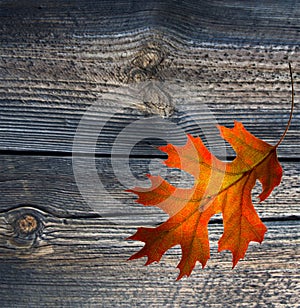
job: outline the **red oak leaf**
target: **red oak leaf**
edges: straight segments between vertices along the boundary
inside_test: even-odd
[[[146,206],[157,206],[170,215],[168,220],[155,228],[140,227],[129,239],[145,242],[144,247],[129,258],[130,260],[147,256],[146,266],[155,261],[159,262],[162,256],[167,250],[176,245],[180,245],[182,252],[181,260],[177,267],[181,270],[177,279],[190,275],[197,261],[204,267],[210,256],[208,232],[207,226],[210,219],[215,213],[222,213],[224,228],[223,234],[219,241],[218,251],[231,250],[233,257],[233,268],[241,258],[243,258],[251,241],[262,242],[267,229],[258,216],[252,203],[251,192],[257,180],[262,184],[262,191],[259,196],[260,202],[266,199],[275,187],[281,183],[282,169],[277,159],[276,150],[283,139],[290,124],[294,103],[292,91],[292,109],[287,127],[279,142],[273,146],[257,138],[247,131],[241,123],[236,121],[232,129],[221,126],[218,127],[223,139],[230,143],[236,153],[236,158],[231,162],[223,162],[210,153],[199,137],[195,138],[188,135],[187,142],[184,146],[178,147],[171,144],[158,148],[169,155],[165,163],[168,167],[177,168],[190,173],[194,178],[194,184],[192,188],[187,189],[175,187],[159,176],[148,175],[151,182],[151,188],[134,188],[127,191],[135,193],[138,197],[136,201]]]

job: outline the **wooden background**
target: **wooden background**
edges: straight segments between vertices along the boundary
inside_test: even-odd
[[[0,307],[7,307],[250,307],[299,307],[300,286],[299,217],[300,202],[299,173],[300,146],[299,142],[300,30],[300,1],[105,1],[40,1],[0,0],[0,228]],[[289,116],[291,91],[288,62],[292,63],[295,86],[295,112],[291,127],[278,152],[284,171],[282,183],[264,203],[255,205],[268,230],[263,245],[251,243],[245,258],[232,271],[230,252],[217,253],[217,242],[222,232],[222,220],[217,216],[209,226],[211,245],[211,258],[203,271],[198,264],[190,277],[175,283],[180,255],[179,247],[172,248],[159,263],[144,268],[144,260],[126,261],[143,243],[125,241],[140,225],[161,223],[166,216],[158,210],[141,208],[134,201],[135,197],[125,192],[111,165],[111,150],[117,137],[128,124],[155,116],[170,122],[194,135],[203,135],[203,127],[212,133],[214,121],[205,113],[210,110],[219,124],[232,126],[234,119],[242,121],[248,130],[269,143],[275,144],[283,132]],[[96,206],[90,206],[80,193],[74,177],[72,159],[73,139],[80,120],[90,106],[97,105],[97,111],[88,113],[90,124],[85,132],[86,144],[82,143],[77,149],[83,158],[94,150],[87,146],[96,127],[102,127],[96,146],[96,167],[105,189],[94,191],[93,183],[89,183]],[[150,168],[158,168],[162,155],[150,146],[163,141],[142,140],[132,149],[130,159],[131,170],[140,180]],[[134,134],[118,143],[118,155],[113,159],[122,166],[126,164],[127,148],[135,138]],[[162,131],[162,127],[148,124],[138,132],[142,135],[150,130],[154,137]],[[179,142],[184,140],[171,129],[165,136]],[[212,134],[212,151],[219,151],[220,140]],[[179,180],[179,172],[170,171],[167,177],[176,184]],[[235,155],[226,144],[227,160]],[[133,91],[132,104],[126,95],[128,88]],[[109,208],[107,216],[100,213]]]

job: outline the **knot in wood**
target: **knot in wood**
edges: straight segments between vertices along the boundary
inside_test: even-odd
[[[30,234],[36,231],[38,227],[38,222],[36,218],[32,215],[28,215],[24,214],[26,215],[20,217],[17,222],[17,227],[21,233],[26,234]]]
[[[163,54],[160,50],[156,49],[151,49],[147,48],[149,49],[142,50],[138,55],[133,61],[133,64],[138,67],[144,69],[150,69],[154,67],[159,65],[162,62],[163,58]]]
[[[139,68],[132,68],[129,72],[128,76],[127,77],[128,81],[139,82],[145,81],[147,78],[147,73],[143,70]]]
[[[31,208],[24,208],[20,207],[20,208],[9,211],[6,216],[8,224],[11,226],[12,230],[11,238],[10,239],[10,243],[16,247],[23,248],[27,248],[35,246],[37,239],[41,237],[44,227],[42,215],[37,211]]]
[[[158,44],[153,44],[149,43],[141,49],[136,55],[129,65],[122,71],[125,76],[122,81],[129,82],[139,82],[148,80],[152,79],[160,79],[159,72],[162,69],[161,64],[165,58],[165,54]]]

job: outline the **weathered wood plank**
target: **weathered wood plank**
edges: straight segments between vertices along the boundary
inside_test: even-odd
[[[128,161],[121,158],[114,158],[112,166],[112,159],[106,158],[96,158],[96,166],[94,170],[87,159],[83,157],[76,162],[77,183],[74,176],[74,165],[71,157],[8,156],[0,156],[0,190],[1,198],[0,213],[21,205],[29,205],[63,218],[78,217],[88,217],[94,213],[102,215],[113,223],[134,224],[153,224],[161,223],[166,216],[161,210],[154,207],[142,207],[134,202],[135,196],[123,191],[136,185],[136,181],[144,181],[139,184],[145,187],[150,184],[146,178],[146,173],[159,174],[163,176],[173,184],[182,187],[191,187],[193,179],[186,174],[182,174],[176,169],[166,169],[160,161],[155,159],[132,159]],[[256,187],[252,197],[261,218],[278,219],[299,215],[300,209],[299,198],[300,194],[299,181],[300,168],[299,163],[282,162],[284,173],[281,185],[277,187],[268,199],[259,205],[256,198],[259,193],[260,187]],[[93,171],[101,179],[93,179]],[[77,175],[82,172],[81,177]],[[126,169],[128,164],[130,169]]]
[[[298,29],[299,9],[290,2],[283,4],[260,4],[259,11],[252,5],[234,8],[237,3],[226,4],[217,2],[212,4],[195,2],[180,4],[172,3],[173,17],[163,19],[170,31],[165,31],[158,26],[154,29],[147,29],[148,15],[140,15],[140,9],[134,10],[125,22],[123,14],[134,7],[124,2],[119,6],[103,1],[72,2],[62,5],[52,1],[38,5],[33,2],[23,3],[11,1],[9,7],[6,1],[2,3],[0,62],[0,150],[35,150],[71,152],[73,140],[78,123],[90,105],[97,105],[97,110],[91,115],[90,132],[94,132],[95,124],[104,128],[95,152],[102,154],[109,154],[116,137],[124,127],[135,120],[155,115],[164,116],[186,132],[201,135],[203,122],[214,126],[215,122],[207,118],[206,108],[214,114],[218,123],[231,126],[234,119],[241,120],[251,132],[271,143],[276,143],[286,123],[290,107],[290,82],[287,62],[291,60],[295,73],[296,107],[298,103],[299,69],[300,65],[299,36],[292,35]],[[299,157],[300,152],[299,137],[299,109],[296,108],[293,123],[284,145],[279,150],[280,157]],[[160,14],[167,11],[164,3],[150,1],[143,10]],[[124,99],[124,86],[136,88],[137,83],[143,91],[135,90],[131,101]],[[123,32],[114,35],[115,30],[109,30],[113,22],[123,21]],[[136,148],[135,153],[145,155],[151,154],[150,150],[141,145]],[[238,18],[231,18],[238,12],[247,17],[244,24],[234,25],[242,21]],[[231,23],[231,31],[222,34],[222,45],[215,42]],[[139,31],[129,31],[136,22],[143,25]],[[159,84],[161,92],[157,87],[149,87],[150,80]],[[201,36],[197,36],[194,26],[199,24]],[[210,16],[218,16],[218,23],[209,21]],[[194,18],[182,19],[185,11]],[[186,26],[173,28],[173,21]],[[145,126],[144,132],[152,131],[153,127]],[[126,144],[121,144],[120,152],[125,151]],[[248,22],[252,24],[251,30],[246,31]],[[134,136],[128,136],[127,142],[132,142]],[[210,25],[201,27],[203,20]],[[83,151],[93,151],[85,146]],[[170,130],[167,134],[172,135],[175,130]],[[213,130],[208,126],[208,135]],[[229,155],[233,155],[232,151],[228,148]],[[213,7],[213,15],[208,14]],[[211,33],[204,31],[207,27]]]
[[[262,245],[251,244],[245,259],[232,272],[229,252],[217,254],[217,241],[222,231],[222,225],[217,222],[209,226],[211,242],[212,258],[203,272],[198,265],[192,276],[177,283],[173,282],[177,275],[175,267],[179,260],[180,250],[176,247],[166,254],[161,263],[146,267],[142,265],[144,261],[126,262],[127,258],[140,247],[139,243],[124,240],[135,231],[137,227],[151,222],[145,208],[135,211],[127,211],[125,217],[120,215],[118,220],[96,217],[80,196],[74,178],[70,157],[47,157],[1,156],[1,176],[0,253],[0,298],[3,307],[13,307],[37,306],[41,302],[46,306],[77,306],[130,307],[139,305],[149,307],[170,306],[198,306],[204,302],[207,307],[239,304],[248,308],[256,305],[268,305],[292,307],[297,301],[299,274],[299,221],[266,221],[268,232]],[[263,206],[264,211],[259,214],[265,218],[276,219],[299,213],[299,164],[291,163],[284,163],[285,175],[281,186]],[[104,176],[107,192],[94,196],[105,205],[114,206],[108,196],[111,194],[129,207],[135,207],[131,196],[123,193],[124,187],[120,185],[112,171],[108,158],[98,158],[96,163],[100,175]],[[140,176],[146,171],[149,160],[142,159],[135,159],[131,162],[134,173]],[[170,173],[169,177],[175,184],[178,179],[178,173]],[[156,211],[153,216],[160,222],[165,216]],[[120,159],[120,165],[125,166],[124,159]],[[155,170],[158,166],[153,164],[150,169]]]
[[[137,32],[148,28],[161,29],[168,33],[175,33],[181,37],[197,42],[226,43],[246,43],[266,45],[273,44],[298,45],[299,33],[300,8],[295,1],[289,0],[285,1],[269,2],[252,1],[247,3],[236,1],[202,1],[192,0],[187,2],[167,0],[156,0],[138,2],[134,1],[117,1],[113,2],[108,0],[100,1],[93,0],[83,1],[75,0],[62,3],[56,0],[30,1],[9,0],[0,2],[1,29],[4,33],[2,40],[10,43],[23,42],[32,42],[36,37],[43,42],[50,40],[56,42],[61,38],[70,37],[82,37],[91,38],[106,35],[117,34],[120,38],[130,32]]]
[[[281,71],[277,71],[277,76],[282,80],[277,83],[269,79],[268,83],[247,80],[244,69],[240,67],[238,75],[244,75],[241,81],[210,82],[199,77],[200,81],[193,85],[183,80],[177,83],[173,81],[142,83],[138,89],[131,87],[131,98],[126,97],[127,88],[103,87],[94,91],[90,90],[91,84],[87,83],[86,88],[82,90],[74,90],[78,85],[74,82],[71,86],[64,82],[56,85],[52,82],[47,87],[40,81],[29,81],[25,78],[23,81],[1,80],[1,97],[0,148],[14,150],[35,150],[71,152],[74,138],[79,121],[85,114],[84,139],[81,151],[91,152],[95,149],[85,146],[94,134],[98,132],[99,140],[95,150],[100,154],[110,154],[117,137],[124,129],[128,125],[151,116],[162,116],[166,118],[160,122],[167,124],[173,123],[173,127],[166,130],[165,138],[173,136],[183,142],[185,138],[183,134],[179,135],[178,129],[196,135],[207,135],[212,137],[211,145],[217,148],[221,139],[215,131],[216,123],[232,127],[234,120],[242,121],[246,127],[254,134],[270,143],[275,144],[284,130],[289,115],[290,105],[290,86],[287,65],[282,65]],[[299,157],[300,152],[299,137],[299,109],[296,108],[292,125],[283,146],[279,150],[279,156],[284,157]],[[139,128],[141,139],[151,132],[153,137],[164,137],[163,131],[159,128],[155,130],[154,123],[150,121]],[[134,145],[137,136],[135,131],[131,131],[126,140],[119,141],[119,152],[123,153],[128,145]],[[150,155],[151,150],[141,143],[135,150],[135,154]],[[96,98],[97,91],[101,92],[105,89],[110,92]],[[154,97],[159,95],[161,100],[166,97],[160,109],[159,100]],[[227,146],[228,153],[232,156],[234,152]],[[154,104],[147,104],[147,95]],[[264,68],[255,73],[265,73]],[[296,95],[296,107],[299,102]],[[197,75],[193,77],[195,83]]]
[[[300,236],[299,213],[299,99],[300,53],[299,44],[300,6],[294,1],[263,2],[215,1],[76,1],[0,1],[0,151],[30,151],[32,156],[0,155],[0,307],[46,306],[85,307],[144,307],[235,307],[297,307],[299,295]],[[251,244],[245,258],[231,271],[230,253],[217,254],[217,242],[222,232],[221,218],[217,216],[209,226],[212,245],[212,258],[203,272],[198,265],[190,278],[174,283],[180,250],[177,246],[166,254],[160,264],[144,267],[142,259],[132,262],[124,261],[142,245],[124,240],[140,226],[154,225],[163,221],[166,215],[155,208],[146,208],[134,203],[134,197],[123,190],[150,171],[165,174],[171,182],[179,185],[179,172],[161,169],[158,161],[148,157],[160,154],[149,145],[163,141],[143,140],[145,136],[183,143],[184,138],[177,128],[196,135],[201,135],[214,152],[221,156],[234,156],[233,151],[223,145],[213,130],[214,124],[232,125],[234,119],[241,120],[252,133],[274,145],[285,128],[290,107],[290,84],[287,64],[290,60],[294,69],[296,108],[291,128],[279,151],[285,173],[281,184],[264,203],[255,207],[269,229],[262,245]],[[94,168],[86,155],[75,161],[70,156],[71,151],[99,154]],[[191,185],[192,178],[184,174],[180,185]],[[86,122],[75,135],[79,122],[85,114]],[[124,160],[129,153],[146,158]],[[53,157],[33,155],[44,150]],[[75,182],[74,165],[80,170]],[[127,164],[136,177],[126,170]],[[111,151],[119,156],[108,157]],[[124,128],[136,123],[129,131]],[[102,182],[92,177],[96,174]],[[158,117],[147,122],[153,115]],[[135,142],[139,143],[130,151]]]
[[[163,305],[169,307],[196,306],[215,307],[233,306],[250,307],[264,306],[279,307],[295,307],[298,301],[299,289],[300,226],[298,221],[282,222],[267,222],[268,232],[262,245],[251,244],[244,260],[240,261],[235,269],[231,271],[231,255],[227,252],[217,253],[217,241],[222,231],[221,225],[217,224],[209,226],[212,256],[207,266],[203,271],[198,264],[191,277],[178,282],[174,281],[177,275],[176,265],[180,259],[180,247],[175,247],[167,253],[159,264],[154,264],[148,267],[143,266],[144,260],[126,262],[127,258],[142,245],[136,242],[129,242],[124,239],[135,231],[136,226],[112,225],[98,218],[92,219],[58,218],[50,214],[31,208],[19,208],[0,215],[0,247],[0,299],[3,307],[13,307],[38,306],[42,302],[44,306],[73,306],[130,307],[140,306],[145,307],[159,307]],[[19,223],[24,214],[38,216],[43,226],[37,233],[24,232],[24,224]],[[20,230],[19,225],[23,226],[23,234]]]

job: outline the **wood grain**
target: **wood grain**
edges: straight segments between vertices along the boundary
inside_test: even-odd
[[[288,62],[293,64],[297,106],[298,102],[299,66],[300,58],[299,47],[299,37],[292,37],[297,28],[296,22],[299,12],[291,3],[284,6],[284,11],[279,15],[281,6],[262,6],[257,11],[253,5],[240,8],[239,14],[250,12],[249,18],[254,28],[249,31],[256,34],[261,44],[255,43],[247,30],[244,34],[245,40],[236,38],[248,27],[247,20],[243,26],[235,28],[235,23],[242,20],[233,18],[240,6],[233,2],[221,9],[219,1],[205,6],[192,2],[181,8],[193,16],[198,12],[193,27],[202,20],[209,20],[211,8],[218,18],[218,24],[208,26],[212,32],[195,38],[188,30],[192,27],[189,20],[180,13],[164,20],[170,31],[165,31],[159,27],[154,30],[143,27],[138,31],[125,32],[137,13],[141,22],[143,16],[134,11],[123,27],[124,34],[103,34],[109,27],[104,20],[113,19],[114,15],[109,16],[105,13],[116,14],[115,23],[121,22],[122,16],[117,12],[131,9],[124,3],[118,8],[105,1],[100,3],[91,1],[86,4],[65,4],[60,9],[54,1],[40,5],[11,3],[12,9],[4,9],[0,23],[2,30],[2,43],[0,49],[0,110],[0,149],[63,152],[70,153],[78,123],[84,114],[90,114],[90,124],[87,129],[90,134],[98,127],[104,128],[95,151],[100,154],[109,154],[117,136],[129,124],[136,120],[155,115],[162,116],[187,132],[196,135],[203,134],[201,126],[206,125],[207,133],[211,134],[216,123],[231,127],[234,119],[241,120],[251,132],[274,145],[283,131],[289,115],[291,91]],[[279,150],[279,156],[299,157],[299,108],[297,107],[291,128],[283,146]],[[221,43],[215,42],[221,27],[224,31],[231,23],[236,35],[228,31]],[[155,14],[166,13],[166,6],[161,3],[149,2],[149,10],[158,8]],[[150,155],[154,153],[142,143],[133,151],[137,155]],[[158,88],[151,86],[153,82],[161,87],[161,93],[170,98],[158,107]],[[86,35],[78,32],[86,20]],[[215,116],[214,121],[207,119],[207,109]],[[104,18],[98,24],[96,16],[102,12]],[[74,20],[62,19],[68,11]],[[262,12],[268,12],[268,22],[262,18]],[[120,144],[120,154],[126,150],[126,144]],[[153,126],[143,128],[145,133],[153,131]],[[129,87],[131,91],[131,100],[125,98]],[[171,6],[175,13],[179,8],[179,3]],[[178,22],[183,26],[181,30],[172,26]],[[91,106],[98,107],[91,113],[87,110]],[[128,143],[132,143],[135,136],[128,136]],[[212,36],[211,40],[202,40],[207,35]],[[83,146],[83,151],[94,151]],[[176,134],[174,128],[168,135]],[[287,40],[286,31],[292,36]],[[234,153],[227,147],[230,156]],[[91,19],[92,12],[98,13]],[[262,31],[266,31],[264,41]],[[23,19],[18,18],[22,11]],[[31,14],[36,14],[32,21]],[[36,23],[42,27],[35,28]],[[288,22],[287,28],[282,27]],[[274,43],[280,39],[281,43]],[[226,19],[228,13],[231,17]],[[87,33],[93,31],[94,35]]]
[[[83,2],[76,0],[63,3],[53,0],[49,1],[43,0],[38,3],[34,1],[23,1],[11,0],[9,1],[1,1],[1,19],[3,23],[2,29],[6,35],[2,38],[9,42],[33,41],[35,37],[46,41],[73,36],[92,38],[115,34],[122,38],[131,32],[138,32],[146,28],[162,29],[166,32],[195,41],[218,43],[247,43],[268,45],[269,44],[281,44],[297,46],[299,26],[300,10],[295,0],[279,1],[275,3],[254,1],[245,4],[235,0],[227,1],[200,1],[194,0],[183,2],[167,0],[149,1],[145,2],[121,1],[112,2],[108,0],[100,1],[91,0]]]
[[[298,221],[267,222],[268,232],[262,245],[251,244],[244,260],[240,261],[235,269],[231,270],[231,257],[229,252],[217,253],[217,243],[222,231],[221,225],[215,223],[209,227],[211,242],[211,259],[203,271],[198,264],[190,278],[175,282],[177,274],[175,268],[180,258],[180,247],[175,247],[167,253],[159,264],[154,264],[148,267],[143,266],[145,260],[126,262],[127,258],[142,246],[138,243],[124,240],[135,231],[136,226],[112,225],[98,218],[92,219],[58,218],[50,214],[30,208],[19,208],[0,216],[1,224],[0,250],[1,262],[0,268],[1,280],[0,297],[5,307],[38,306],[41,302],[46,306],[78,306],[127,307],[132,306],[160,307],[164,304],[168,307],[197,306],[217,307],[232,306],[255,307],[259,306],[290,307],[296,306],[299,283],[299,238],[300,230]],[[9,222],[9,214],[17,217],[18,213],[34,213],[42,218],[43,230],[31,246],[16,246],[12,240],[13,226]],[[22,301],[16,295],[22,296]]]
[[[0,307],[201,307],[299,307],[299,234],[299,173],[300,146],[299,141],[300,7],[296,1],[170,1],[114,1],[78,0],[66,1],[48,0],[34,1],[0,0]],[[217,242],[222,232],[221,216],[213,218],[209,227],[211,243],[211,259],[203,271],[198,265],[190,278],[176,282],[176,266],[180,258],[180,247],[169,250],[160,263],[144,267],[144,260],[125,262],[143,244],[125,240],[140,226],[160,224],[167,216],[156,208],[146,208],[134,203],[135,197],[123,191],[143,179],[148,172],[164,174],[174,185],[190,186],[193,178],[174,170],[164,170],[159,162],[164,156],[152,146],[168,142],[182,144],[186,141],[183,132],[201,136],[212,152],[224,159],[232,159],[235,152],[218,137],[215,124],[233,126],[233,120],[242,121],[247,129],[258,137],[272,144],[278,142],[289,117],[291,90],[288,62],[292,63],[295,89],[295,111],[291,127],[278,152],[284,171],[282,183],[264,203],[257,204],[255,197],[261,188],[257,184],[252,195],[257,210],[268,229],[263,245],[251,244],[245,258],[232,271],[230,252],[217,253]],[[95,167],[91,166],[89,158],[96,153]]]
[[[140,185],[147,187],[149,182],[146,177],[146,173],[160,174],[173,184],[180,187],[191,187],[194,179],[186,173],[181,173],[175,169],[167,169],[158,159],[133,159],[127,160],[115,157],[113,166],[110,158],[96,158],[95,169],[100,181],[96,182],[92,177],[93,170],[83,156],[76,164],[80,165],[78,170],[83,172],[82,179],[76,180],[74,176],[74,166],[70,157],[12,156],[2,156],[0,158],[0,187],[2,199],[0,213],[24,205],[29,205],[50,213],[55,216],[64,218],[81,217],[88,217],[94,213],[99,214],[117,223],[121,221],[125,224],[149,223],[153,225],[161,222],[166,216],[161,210],[154,207],[143,207],[135,203],[135,196],[124,191],[137,185],[136,181],[140,181]],[[299,215],[300,207],[298,200],[300,195],[299,184],[299,178],[300,170],[299,163],[289,162],[282,163],[284,171],[282,182],[274,191],[270,197],[260,205],[257,199],[261,187],[257,185],[253,193],[253,200],[261,218],[278,220]],[[127,174],[125,167],[128,164],[130,168]],[[118,168],[122,170],[121,177],[119,172]],[[88,194],[91,199],[85,199]]]
[[[215,218],[209,226],[212,255],[207,267],[202,271],[198,265],[190,278],[174,283],[177,274],[175,269],[180,257],[180,250],[177,246],[166,254],[160,264],[144,267],[143,260],[126,263],[127,258],[141,247],[141,243],[126,241],[127,237],[134,233],[137,227],[161,223],[167,216],[156,209],[142,207],[134,203],[134,197],[124,192],[125,187],[120,183],[113,171],[109,158],[96,158],[97,170],[106,190],[95,194],[93,199],[101,202],[93,207],[88,206],[79,192],[75,181],[70,157],[8,156],[1,156],[1,174],[0,190],[2,197],[0,219],[0,268],[1,280],[0,297],[5,306],[10,307],[38,306],[40,301],[46,306],[96,306],[111,307],[136,306],[159,307],[163,305],[170,307],[190,306],[195,307],[205,302],[205,306],[239,305],[247,307],[266,305],[293,307],[297,302],[297,287],[299,279],[299,201],[299,164],[290,162],[283,163],[285,174],[281,185],[262,206],[255,205],[268,228],[266,237],[262,245],[252,243],[245,258],[235,269],[231,271],[231,255],[227,252],[217,254],[217,242],[223,230],[220,217]],[[152,159],[135,159],[129,162],[134,175],[141,179],[149,169],[159,171],[161,163]],[[165,174],[173,184],[178,184],[180,174],[174,170]],[[111,215],[99,217],[108,206]],[[190,185],[191,178],[185,177],[184,185]],[[119,157],[119,165],[124,166],[127,162]],[[86,188],[94,187],[96,183],[87,183]],[[22,303],[15,295],[22,295]],[[24,228],[24,218],[27,222]]]

